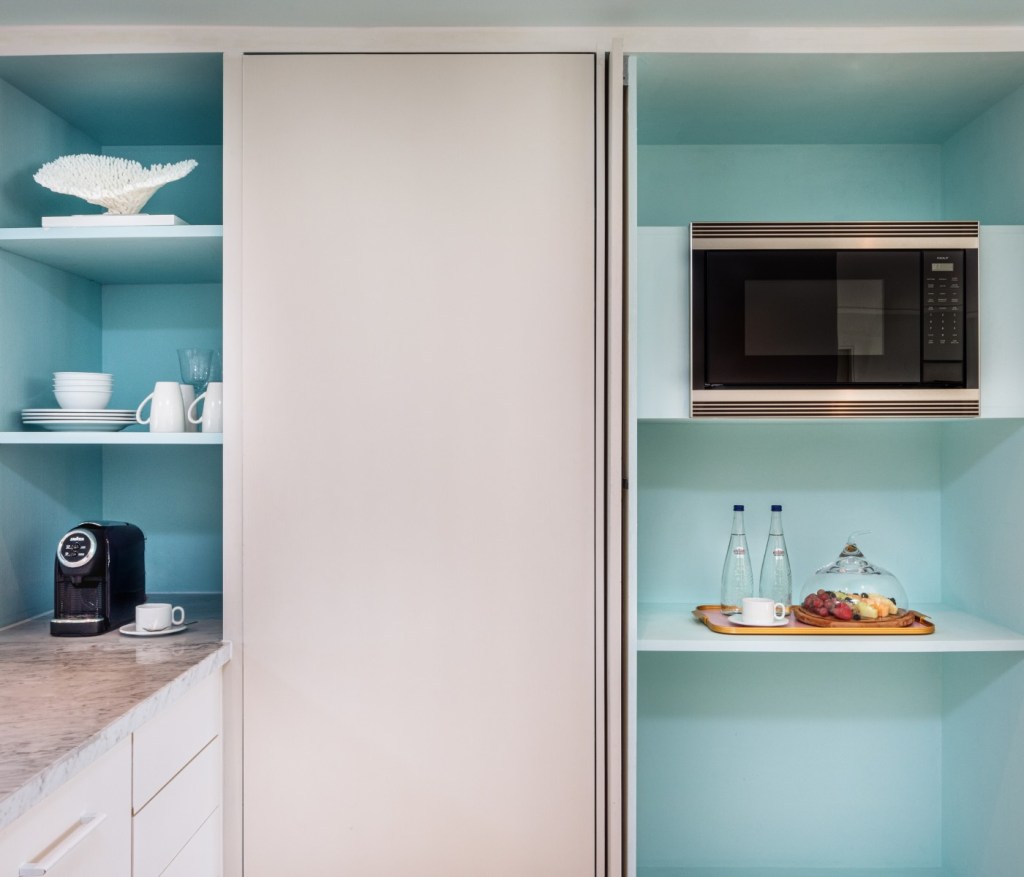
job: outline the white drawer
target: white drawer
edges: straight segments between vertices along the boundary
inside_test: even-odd
[[[222,706],[221,673],[215,672],[150,721],[137,730],[133,736],[133,772],[132,793],[133,811],[137,812],[220,732]]]
[[[222,842],[222,810],[218,807],[207,819],[195,834],[173,860],[160,877],[221,877],[223,853]]]
[[[129,739],[125,739],[112,750],[70,780],[22,816],[0,834],[0,877],[18,877],[22,868],[29,863],[42,863],[47,877],[131,877],[131,747]]]
[[[159,877],[220,805],[222,781],[221,741],[219,737],[212,741],[156,795],[133,818],[133,877]]]

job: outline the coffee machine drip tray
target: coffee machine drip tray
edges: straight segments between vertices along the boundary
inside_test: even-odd
[[[81,618],[57,617],[50,620],[50,629],[51,635],[60,636],[86,636],[102,634],[110,630],[110,625],[104,617]]]

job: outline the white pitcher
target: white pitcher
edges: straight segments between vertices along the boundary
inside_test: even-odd
[[[188,421],[193,424],[201,424],[201,432],[206,433],[223,433],[223,382],[210,382],[205,392],[196,397],[188,408],[187,417]],[[201,418],[194,417],[199,402],[205,400]]]
[[[156,383],[154,389],[140,404],[136,412],[136,419],[138,423],[149,426],[151,432],[183,432],[185,428],[185,412],[180,388],[178,382],[162,381]],[[142,412],[146,404],[152,402],[148,418],[143,418]]]

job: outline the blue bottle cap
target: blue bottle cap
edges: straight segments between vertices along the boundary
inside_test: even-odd
[[[781,512],[782,510],[782,506],[777,504],[773,504],[771,507],[771,511],[774,512]]]
[[[733,510],[736,511],[744,511],[744,506],[742,505],[734,505]]]

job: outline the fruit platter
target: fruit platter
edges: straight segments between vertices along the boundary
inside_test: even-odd
[[[820,610],[809,611],[802,605],[793,605],[783,624],[768,626],[753,626],[736,623],[732,609],[715,604],[698,605],[693,611],[693,616],[710,630],[716,633],[741,636],[758,635],[762,636],[827,635],[859,636],[864,635],[926,635],[934,633],[935,627],[930,618],[912,609],[897,609],[896,613],[880,619],[843,620],[827,611],[827,617],[820,615]],[[845,615],[845,610],[839,609],[840,616]]]
[[[826,628],[841,626],[852,627],[905,627],[913,624],[917,615],[912,611],[898,608],[894,598],[875,593],[851,593],[820,589],[804,598],[803,604],[793,607],[793,613],[798,621],[811,626]]]

